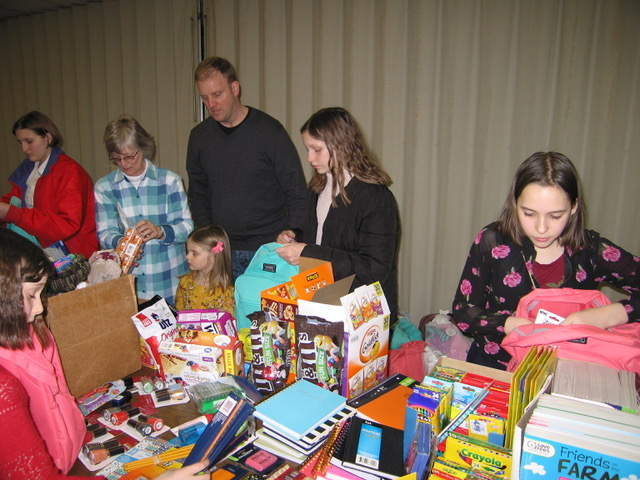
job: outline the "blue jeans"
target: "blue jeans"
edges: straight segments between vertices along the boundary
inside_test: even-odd
[[[239,275],[243,274],[253,257],[256,252],[254,251],[232,250],[232,271],[234,282]]]

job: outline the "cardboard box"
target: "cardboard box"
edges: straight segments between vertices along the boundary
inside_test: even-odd
[[[212,332],[210,333],[222,334],[234,337],[238,337],[238,333],[235,321],[230,313],[223,310],[213,309],[197,309],[189,310],[179,311],[177,317],[178,327],[199,331]]]
[[[47,319],[59,349],[62,363],[71,393],[78,397],[107,382],[124,377],[140,369],[139,335],[130,319],[137,311],[137,302],[133,276],[128,275],[116,279],[52,297],[48,299]]]
[[[162,341],[158,349],[164,373],[167,378],[181,379],[187,386],[209,381],[217,381],[223,374],[242,375],[243,371],[243,345],[238,339],[230,336],[199,331],[197,336],[188,342],[178,336],[177,341]]]
[[[480,375],[508,383],[510,384],[513,373],[475,364],[468,362],[447,357],[440,357],[436,365],[439,366],[454,368],[462,371]]]
[[[387,370],[389,347],[389,329],[390,325],[389,308],[379,283],[377,282],[372,285],[360,287],[350,294],[349,291],[355,274],[316,291],[311,300],[299,299],[298,304],[298,314],[310,317],[319,317],[332,322],[340,322],[344,324],[344,360],[341,390],[341,394],[347,398],[353,398],[383,381],[387,375]],[[371,295],[376,295],[376,308],[372,308]],[[364,306],[361,299],[366,297],[368,303]]]
[[[300,268],[300,273],[291,277],[290,281],[284,283],[265,290],[261,292],[261,310],[268,310],[270,314],[280,320],[289,321],[293,321],[298,311],[298,300],[310,300],[317,291],[333,283],[333,274],[330,262],[326,262],[313,259],[301,259]]]

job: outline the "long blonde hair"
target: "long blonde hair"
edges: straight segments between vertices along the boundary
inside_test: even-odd
[[[216,225],[210,225],[195,229],[187,238],[214,255],[215,260],[208,279],[209,288],[213,290],[216,286],[220,286],[224,290],[234,285],[233,284],[231,261],[231,248],[229,238],[223,227]]]

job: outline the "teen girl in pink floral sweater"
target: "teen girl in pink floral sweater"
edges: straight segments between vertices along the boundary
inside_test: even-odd
[[[466,360],[504,370],[511,356],[500,345],[506,334],[521,324],[530,323],[528,319],[513,316],[520,299],[535,288],[555,288],[596,289],[604,282],[624,290],[629,295],[617,303],[573,313],[566,318],[564,324],[589,324],[606,328],[632,321],[640,321],[640,258],[629,253],[592,230],[585,230],[585,207],[578,175],[572,162],[565,156],[555,152],[540,152],[529,157],[518,169],[509,194],[498,220],[481,230],[471,247],[453,303],[453,320],[466,335],[474,338]]]

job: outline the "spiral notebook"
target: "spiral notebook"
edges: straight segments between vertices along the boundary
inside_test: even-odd
[[[295,440],[300,440],[309,432],[342,409],[346,404],[346,399],[338,394],[325,389],[307,380],[298,380],[256,405],[254,415],[263,422],[266,427],[276,430]]]

